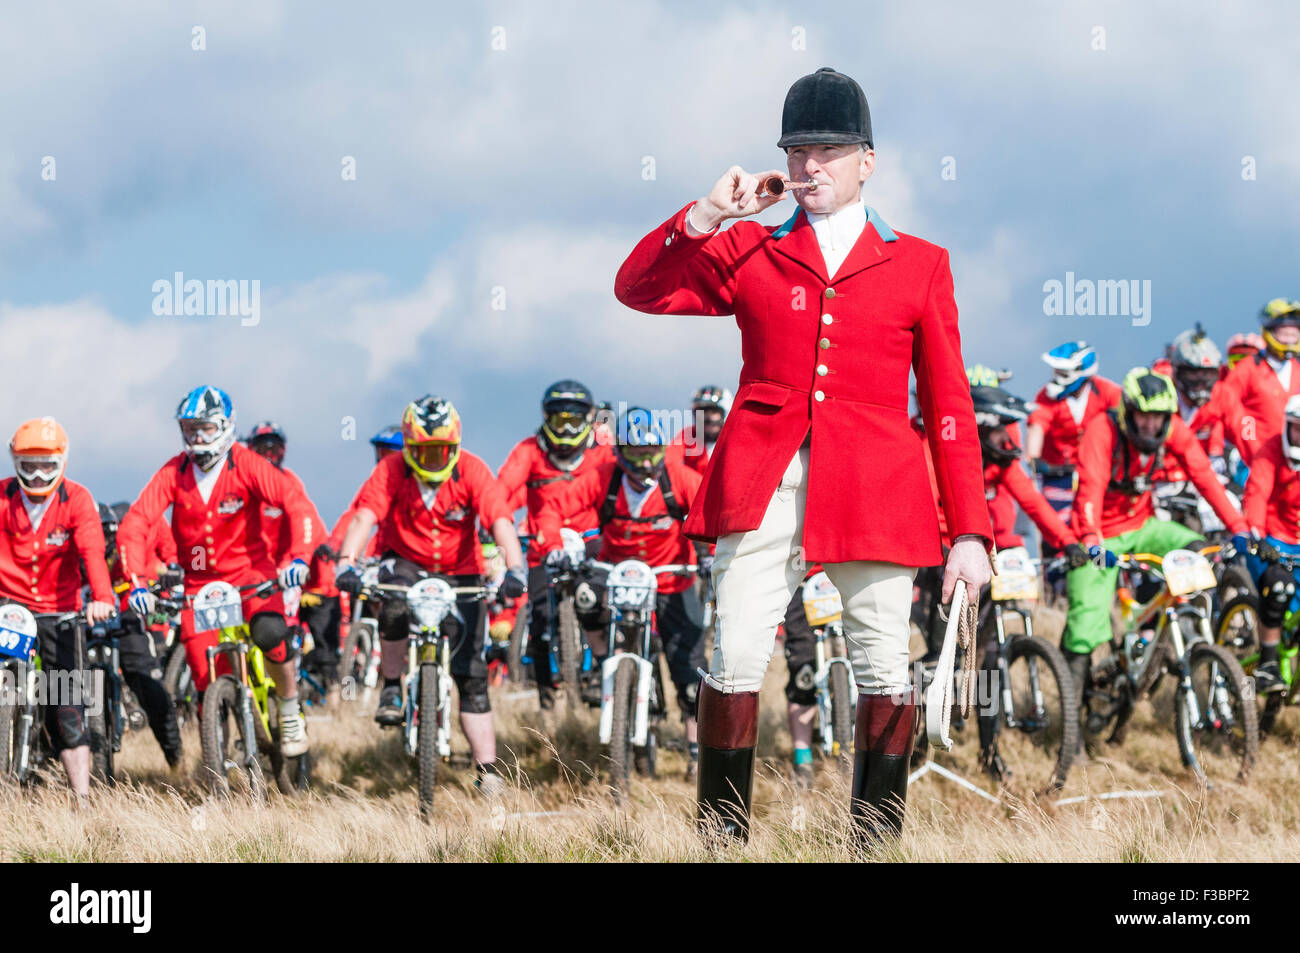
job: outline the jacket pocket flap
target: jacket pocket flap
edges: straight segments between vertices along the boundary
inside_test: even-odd
[[[760,381],[752,384],[745,394],[743,404],[757,404],[778,408],[784,405],[791,392],[789,388],[773,383]]]

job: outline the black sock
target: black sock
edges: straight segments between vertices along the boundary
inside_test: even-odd
[[[1260,664],[1266,664],[1277,663],[1279,660],[1279,644],[1266,645],[1261,645],[1260,658]]]
[[[495,775],[499,774],[496,763],[495,761],[488,763],[476,763],[477,771],[479,775]]]
[[[401,680],[400,678],[385,678],[384,681],[383,688],[386,689],[395,687],[400,688]]]

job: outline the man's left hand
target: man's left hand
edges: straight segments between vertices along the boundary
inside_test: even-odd
[[[945,604],[951,600],[956,581],[960,579],[965,582],[968,590],[968,599],[973,598],[991,579],[991,567],[988,553],[982,540],[974,537],[955,541],[949,552],[946,563],[942,589],[942,600]]]
[[[299,587],[307,580],[309,573],[308,563],[301,559],[294,559],[279,571],[278,576],[279,585],[284,589]]]
[[[115,613],[115,606],[111,603],[96,601],[92,601],[85,607],[85,614],[87,622],[92,625],[98,624],[107,621],[112,618]]]

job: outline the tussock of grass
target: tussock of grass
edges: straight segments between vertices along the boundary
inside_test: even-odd
[[[866,858],[854,850],[847,817],[848,781],[830,762],[820,762],[814,791],[796,791],[788,775],[790,740],[784,726],[784,666],[776,664],[765,687],[753,837],[749,845],[710,852],[694,833],[694,786],[684,781],[682,753],[661,748],[658,779],[635,778],[628,804],[618,807],[610,795],[593,712],[562,713],[551,731],[542,730],[534,698],[497,699],[501,759],[510,789],[501,800],[486,803],[474,790],[463,739],[456,737],[457,757],[440,771],[433,824],[418,820],[413,765],[401,748],[397,732],[378,730],[369,711],[350,704],[330,717],[309,720],[317,760],[312,793],[294,800],[275,794],[264,808],[241,799],[214,802],[192,779],[198,756],[198,736],[188,733],[185,771],[169,775],[148,732],[129,734],[120,761],[125,780],[115,788],[96,788],[89,804],[79,808],[66,793],[59,772],[28,791],[0,790],[0,860],[11,861],[619,862],[1080,861],[1150,862],[1290,860],[1300,852],[1300,767],[1295,756],[1300,733],[1300,713],[1283,712],[1276,732],[1262,743],[1259,765],[1247,784],[1220,763],[1211,767],[1212,789],[1203,789],[1183,767],[1161,698],[1141,704],[1123,748],[1098,745],[1073,770],[1060,798],[1116,791],[1159,791],[1160,798],[1056,804],[1013,784],[994,805],[932,774],[911,785],[907,828],[897,845]],[[993,789],[978,769],[976,730],[972,722],[937,761],[989,791]],[[675,717],[663,731],[669,740],[681,736]],[[1050,630],[1051,618],[1036,620],[1039,631]]]

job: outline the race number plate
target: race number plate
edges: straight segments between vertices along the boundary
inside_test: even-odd
[[[0,626],[0,656],[24,659],[30,658],[33,652],[36,640],[35,635],[17,631]]]
[[[232,586],[223,582],[214,582],[204,586],[194,598],[193,605],[196,632],[206,632],[239,626],[243,623],[242,604],[239,592]]]
[[[1214,589],[1217,583],[1211,564],[1205,557],[1191,550],[1171,550],[1163,559],[1161,568],[1171,595],[1179,596]]]
[[[815,627],[823,626],[840,620],[842,616],[842,602],[839,593],[825,572],[819,572],[810,578],[803,584],[802,597],[805,612],[809,625]]]
[[[620,608],[639,608],[643,606],[651,590],[643,586],[616,586],[611,588],[613,606]]]
[[[995,559],[996,574],[992,578],[990,588],[991,598],[995,601],[1036,601],[1039,593],[1037,570],[1027,550],[1021,546],[999,551]]]

